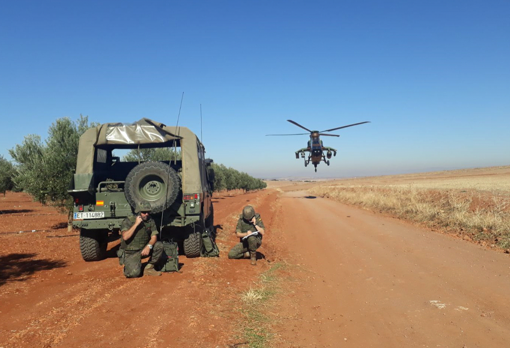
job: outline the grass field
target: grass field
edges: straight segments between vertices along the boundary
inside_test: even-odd
[[[510,249],[510,166],[483,168],[438,172],[337,180],[317,185],[309,191],[313,194],[375,211],[386,213],[399,218],[415,222],[436,229],[461,236],[465,239],[471,239],[484,245],[501,248],[506,250]]]

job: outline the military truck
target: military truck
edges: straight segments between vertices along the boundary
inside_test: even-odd
[[[213,223],[212,189],[213,179],[210,171],[212,160],[206,159],[204,146],[195,134],[185,127],[170,127],[146,118],[132,124],[107,123],[87,130],[80,138],[76,169],[69,192],[74,199],[73,226],[80,229],[80,250],[84,261],[94,261],[103,259],[106,255],[108,239],[112,236],[118,236],[121,223],[126,217],[132,214],[137,203],[147,201],[152,205],[152,215],[161,232],[162,239],[170,239],[181,243],[184,254],[188,257],[200,256],[202,245],[202,234],[204,230],[212,231]],[[133,149],[162,148],[170,148],[175,154],[174,159],[160,162],[146,161],[125,162],[115,153]]]

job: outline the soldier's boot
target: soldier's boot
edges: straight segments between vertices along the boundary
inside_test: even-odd
[[[245,252],[243,256],[245,256],[243,257],[247,259],[250,258],[250,252],[248,251],[246,252]]]
[[[250,264],[254,266],[256,265],[256,252],[250,252]]]
[[[147,264],[147,265],[144,270],[144,276],[148,275],[151,276],[161,276],[162,272],[158,271],[154,269],[154,265],[152,264]]]

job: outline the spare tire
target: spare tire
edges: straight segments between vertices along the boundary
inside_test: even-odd
[[[143,201],[149,202],[152,208],[151,213],[157,213],[161,212],[166,208],[173,204],[178,195],[180,188],[180,179],[175,170],[165,163],[159,162],[146,162],[138,165],[132,169],[126,178],[125,187],[125,196],[130,205],[135,208],[137,204]]]

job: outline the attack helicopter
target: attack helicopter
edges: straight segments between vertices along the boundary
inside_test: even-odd
[[[324,146],[320,136],[329,136],[338,137],[341,135],[325,133],[345,128],[363,124],[370,123],[370,121],[366,121],[334,128],[322,131],[310,130],[307,128],[292,120],[286,120],[289,122],[309,132],[310,133],[284,134],[267,134],[267,136],[282,136],[305,135],[309,134],[310,138],[306,148],[302,148],[295,152],[296,159],[303,158],[305,167],[311,162],[315,168],[315,172],[317,172],[317,166],[323,160],[329,167],[331,157],[336,156],[337,150],[330,147]],[[305,156],[308,151],[308,157]],[[323,154],[325,150],[327,154]]]

